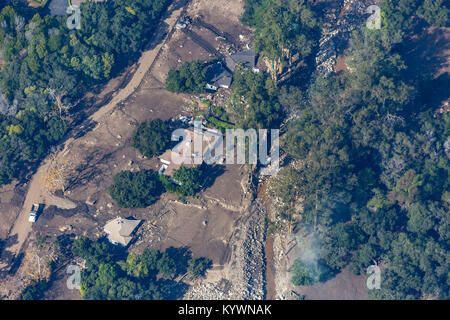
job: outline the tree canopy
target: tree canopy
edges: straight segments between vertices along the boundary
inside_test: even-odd
[[[278,216],[288,222],[294,221],[309,233],[317,236],[320,243],[320,253],[314,266],[322,265],[333,274],[347,266],[357,274],[364,274],[370,265],[377,263],[382,270],[381,290],[370,290],[370,297],[386,299],[412,299],[429,298],[448,299],[448,235],[450,223],[448,194],[450,170],[448,140],[450,121],[448,113],[434,113],[436,106],[424,97],[439,92],[441,101],[448,99],[448,94],[431,88],[431,83],[437,86],[445,85],[448,73],[434,80],[425,74],[412,81],[401,44],[409,38],[418,18],[424,17],[423,9],[426,5],[430,13],[433,7],[426,1],[383,1],[385,23],[380,30],[369,30],[363,27],[352,33],[345,60],[352,71],[327,76],[314,75],[303,94],[291,89],[283,91],[282,102],[289,106],[295,116],[289,121],[286,134],[282,136],[283,147],[294,160],[295,165],[281,171],[274,183],[274,193],[287,205],[279,206]],[[313,284],[316,280],[310,266],[297,262],[291,268],[294,284]],[[441,15],[435,12],[437,20]]]
[[[203,261],[209,261],[204,258],[194,259],[190,251],[183,248],[175,248],[171,247],[162,252],[158,250],[146,248],[140,253],[131,252],[127,253],[123,248],[115,246],[102,240],[93,241],[86,237],[79,237],[73,244],[73,254],[86,260],[86,267],[81,274],[81,285],[80,292],[83,299],[90,300],[156,300],[181,298],[188,288],[187,284],[173,280],[177,276],[184,273],[188,268],[198,275],[203,274],[209,266],[204,266]],[[187,266],[193,264],[189,261],[194,261],[194,268]]]
[[[133,137],[133,146],[139,150],[145,157],[151,158],[162,154],[168,146],[171,140],[171,131],[168,125],[159,119],[155,120],[151,120],[140,123]]]
[[[143,208],[148,206],[155,202],[163,191],[163,187],[159,179],[158,174],[151,170],[142,170],[137,172],[123,171],[113,177],[113,183],[109,188],[109,192],[112,197],[120,207],[129,208]]]
[[[41,160],[48,152],[50,147],[60,141],[68,129],[72,119],[77,116],[70,112],[90,86],[107,81],[125,65],[134,59],[147,42],[162,13],[170,2],[169,0],[118,0],[99,3],[90,1],[81,3],[81,29],[68,30],[66,23],[67,16],[58,17],[50,15],[41,16],[40,9],[5,6],[0,13],[0,54],[4,62],[0,75],[0,137],[3,137],[0,143],[0,185],[8,183],[15,178],[19,178],[33,162]]]
[[[174,69],[171,69],[168,74],[166,80],[166,90],[177,93],[202,93],[206,92],[206,68],[209,62],[203,62],[198,60],[194,60],[190,62],[184,62],[182,66],[178,70]]]

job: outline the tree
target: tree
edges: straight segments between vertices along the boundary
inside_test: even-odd
[[[40,300],[44,297],[44,293],[48,286],[47,282],[45,281],[41,281],[29,285],[22,291],[21,296],[21,300]]]
[[[443,0],[424,0],[422,5],[417,11],[417,15],[426,20],[430,24],[437,27],[444,27],[448,26],[450,9],[449,11],[448,3],[445,5]]]
[[[306,285],[311,285],[318,282],[320,278],[320,274],[318,264],[313,262],[311,263],[307,263],[297,259],[288,271],[293,273],[291,280],[292,283],[297,286]]]
[[[210,259],[204,258],[194,259],[196,258],[190,258],[188,262],[187,272],[189,273],[192,278],[192,279],[196,279],[205,275],[207,269],[211,268],[212,262]]]
[[[168,252],[164,252],[160,257],[157,263],[158,272],[164,277],[168,277],[174,274],[176,270],[176,262],[166,253]]]
[[[195,167],[188,168],[182,165],[179,169],[175,170],[174,171],[172,176],[174,181],[178,184],[177,188],[177,192],[184,196],[192,196],[198,191],[201,186],[200,184],[202,175],[201,170]]]
[[[113,183],[109,188],[109,193],[119,206],[125,208],[143,208],[148,206],[155,202],[163,191],[162,186],[158,178],[158,174],[150,170],[144,170],[137,172],[123,171],[113,177]]]
[[[11,6],[2,6],[0,14],[0,51],[4,62],[0,76],[0,110],[10,116],[6,124],[1,118],[0,167],[0,185],[11,182],[13,178],[20,178],[34,161],[38,161],[44,158],[51,146],[60,141],[66,132],[70,121],[63,121],[62,118],[76,118],[77,108],[72,108],[80,97],[93,85],[106,81],[132,60],[137,59],[138,53],[147,42],[163,12],[169,4],[170,0],[132,0],[97,3],[91,1],[82,3],[81,17],[83,28],[75,31],[67,28],[65,19],[49,15],[42,16],[35,10],[24,10]],[[4,130],[11,131],[11,136],[5,137]]]
[[[427,4],[431,15],[437,14],[433,5],[440,1],[402,0],[396,1],[386,0],[382,3],[382,30],[361,29],[352,34],[346,60],[352,73],[332,74],[325,78],[318,75],[308,84],[304,94],[299,95],[298,107],[283,138],[283,149],[296,160],[290,163],[290,170],[281,170],[278,178],[285,181],[277,191],[284,201],[299,197],[303,209],[299,226],[309,235],[318,237],[321,245],[317,265],[327,266],[329,276],[349,264],[353,272],[362,273],[374,262],[383,266],[381,290],[373,290],[369,293],[372,297],[387,299],[445,299],[448,295],[448,258],[445,252],[449,230],[447,191],[449,187],[448,141],[450,117],[446,113],[438,115],[430,98],[430,84],[419,87],[411,78],[411,72],[403,61],[403,41],[409,38],[420,20],[414,17],[418,9]],[[308,267],[305,261],[293,265],[293,282],[301,284],[314,283],[314,265]],[[447,82],[432,80],[436,94]],[[282,102],[295,108],[296,104],[283,96]],[[291,177],[285,178],[285,172],[291,172]],[[427,79],[429,75],[420,75]]]
[[[253,128],[267,129],[278,128],[283,116],[282,108],[278,100],[278,90],[273,80],[269,78],[263,73],[255,73],[250,70],[239,65],[234,74],[231,99],[227,102],[227,110],[232,116],[235,123],[235,127],[244,129]]]
[[[252,23],[252,27],[256,27],[255,33],[255,37],[253,45],[257,51],[272,62],[272,76],[276,80],[277,71],[283,59],[286,64],[290,66],[294,56],[299,55],[300,60],[304,59],[312,53],[313,49],[317,44],[319,36],[319,23],[317,18],[309,3],[303,0],[264,0],[260,1],[254,1],[250,4],[245,6],[246,11],[244,15],[244,21]]]
[[[153,120],[142,122],[139,126],[133,137],[133,146],[139,150],[143,155],[149,158],[162,154],[165,150],[169,144],[171,140],[171,132],[169,126],[160,119],[155,119],[157,120]]]
[[[172,69],[170,70],[166,79],[166,90],[177,93],[201,93],[206,92],[206,68],[209,63],[196,60],[189,62],[184,62],[179,70]]]
[[[408,230],[420,234],[425,234],[434,227],[434,225],[431,212],[427,208],[427,207],[420,203],[415,203],[409,208],[408,213],[409,219],[407,225]]]

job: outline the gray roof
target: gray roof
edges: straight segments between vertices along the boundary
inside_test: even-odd
[[[248,67],[253,68],[256,66],[256,56],[254,51],[252,50],[246,50],[244,51],[238,52],[234,54],[233,54],[226,58],[226,62],[228,69],[234,72],[235,70],[236,65],[240,63]]]
[[[48,8],[50,11],[51,15],[58,16],[62,16],[66,15],[67,6],[68,8],[69,6],[69,2],[66,0],[51,0],[48,6]]]
[[[232,74],[224,68],[221,62],[218,62],[208,67],[206,73],[206,78],[208,83],[217,87],[224,87],[222,86],[228,87],[231,85],[232,79]]]

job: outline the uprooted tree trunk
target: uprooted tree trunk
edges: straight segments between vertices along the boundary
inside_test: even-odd
[[[42,176],[42,183],[46,189],[48,193],[53,193],[58,190],[65,192],[70,176],[74,173],[73,166],[68,162],[63,160],[59,160],[55,158],[52,159],[48,169]]]

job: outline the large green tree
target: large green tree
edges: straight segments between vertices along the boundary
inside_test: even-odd
[[[112,197],[120,207],[129,208],[143,208],[148,206],[155,202],[163,191],[163,187],[158,177],[158,174],[151,170],[143,170],[137,172],[123,171],[113,177],[113,183],[109,188],[109,192]]]
[[[139,150],[143,155],[149,158],[162,154],[168,146],[171,140],[171,131],[169,126],[160,119],[151,120],[140,123],[133,137],[133,146]]]

